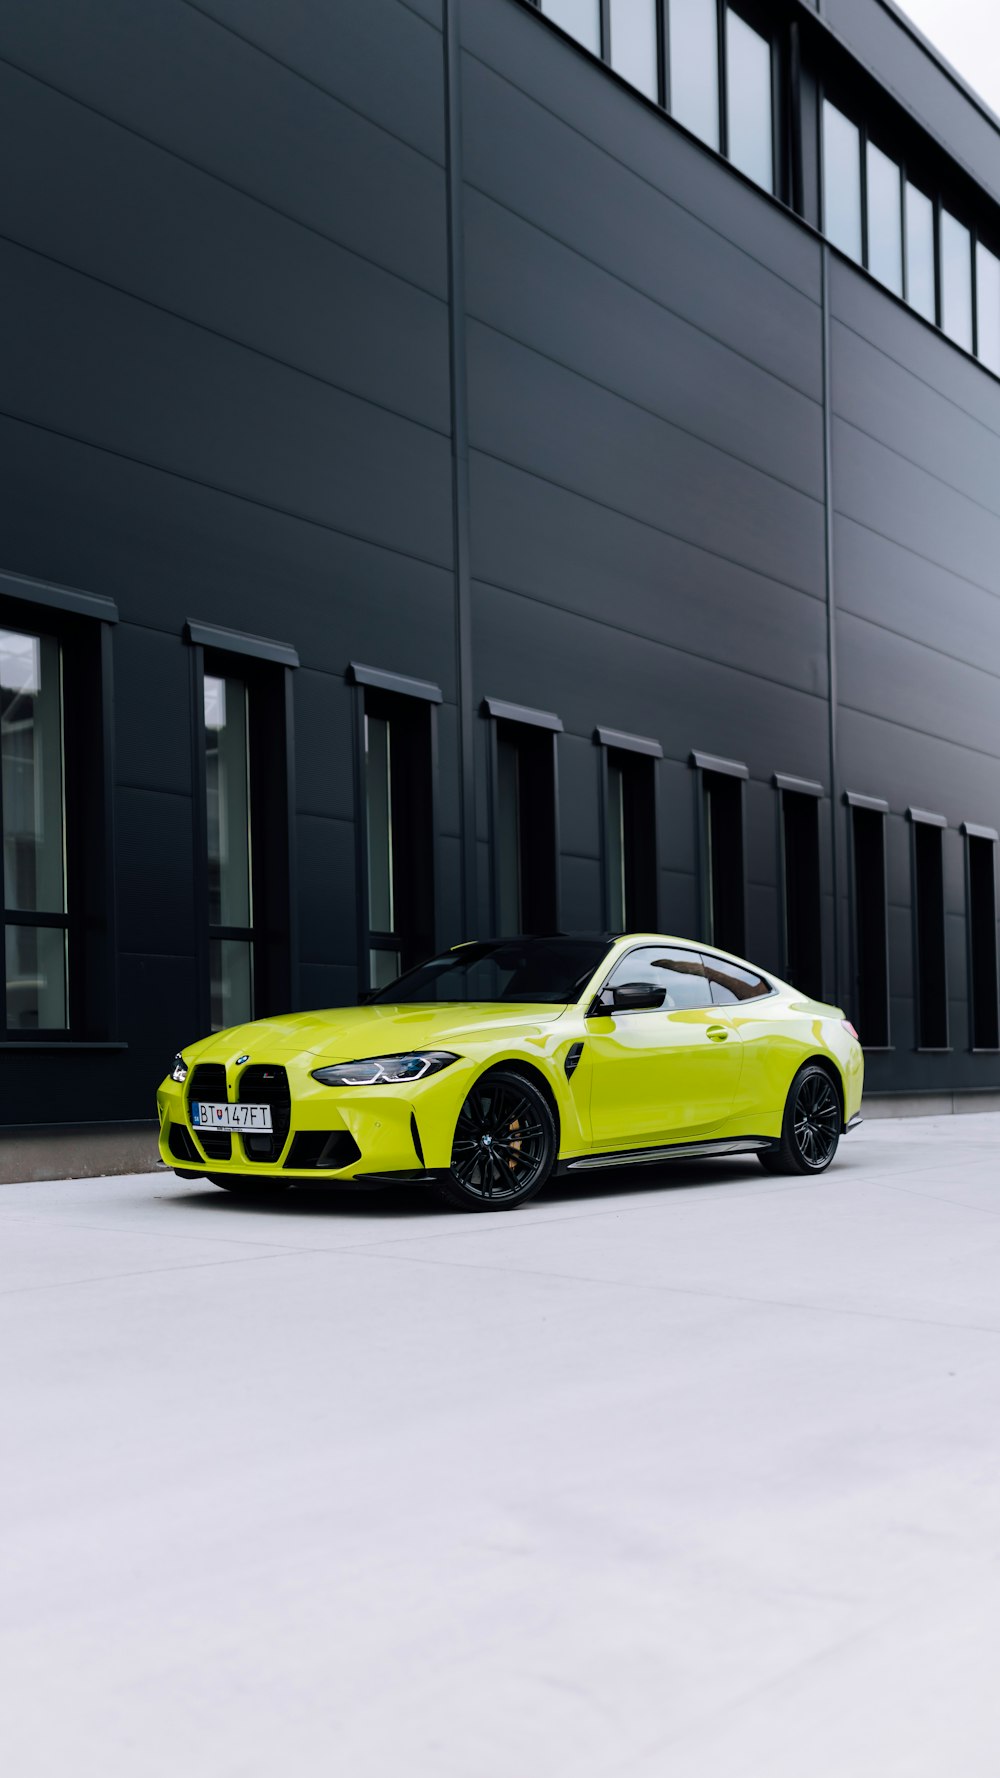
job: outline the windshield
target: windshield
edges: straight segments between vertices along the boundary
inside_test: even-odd
[[[467,944],[427,961],[370,996],[369,1004],[448,1002],[515,1002],[575,1004],[611,946],[606,938],[523,938]]]

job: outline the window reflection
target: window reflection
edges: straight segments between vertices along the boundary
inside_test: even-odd
[[[977,347],[979,359],[1000,376],[1000,259],[980,243],[977,247]]]
[[[216,940],[210,942],[210,999],[212,1030],[221,1030],[249,1021],[253,1016],[253,972],[252,943],[248,940]]]
[[[658,98],[658,58],[656,0],[610,0],[610,57],[612,68],[653,101]]]
[[[716,0],[669,0],[670,92],[670,110],[677,120],[713,148],[718,149],[720,142],[718,42],[718,17]]]
[[[867,150],[868,202],[868,269],[880,282],[897,295],[903,295],[902,217],[902,181],[900,166],[870,141]]]
[[[931,322],[936,321],[936,303],[934,211],[931,199],[907,181],[905,201],[906,225],[906,246],[907,300],[913,308]]]
[[[61,661],[59,643],[51,637],[0,630],[0,822],[2,826],[5,994],[7,1028],[20,1031],[67,1029],[68,1018],[65,819]]]
[[[236,678],[205,675],[205,749],[206,755],[210,924],[249,927],[251,922],[248,714],[246,685]]]
[[[601,54],[601,17],[600,0],[542,0],[541,11],[566,32],[595,54]]]
[[[204,719],[210,944],[210,997],[212,1028],[218,1031],[253,1017],[253,912],[250,802],[249,703],[247,685],[237,677],[206,674],[204,681]]]
[[[948,336],[970,353],[973,345],[971,234],[948,210],[941,210],[941,325]]]
[[[860,131],[828,99],[823,101],[823,201],[825,233],[832,244],[860,264],[862,257],[861,154]]]
[[[772,90],[772,58],[770,42],[749,26],[737,13],[729,9],[726,22],[727,64],[728,143],[729,157],[738,168],[767,190],[774,190]]]

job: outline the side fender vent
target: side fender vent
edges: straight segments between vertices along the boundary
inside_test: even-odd
[[[582,1042],[576,1042],[570,1046],[565,1059],[564,1068],[567,1079],[571,1079],[579,1063],[584,1046]]]

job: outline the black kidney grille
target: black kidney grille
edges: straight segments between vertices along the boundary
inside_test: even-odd
[[[240,1136],[247,1160],[261,1163],[274,1163],[279,1159],[288,1135],[291,1119],[291,1100],[286,1070],[279,1065],[253,1065],[244,1069],[238,1084],[238,1100],[242,1103],[268,1104],[271,1108],[273,1129],[271,1133],[259,1132]]]
[[[200,1064],[192,1071],[188,1085],[187,1098],[189,1117],[192,1100],[200,1100],[213,1103],[225,1103],[228,1097],[225,1067],[221,1064]],[[231,1160],[232,1143],[230,1134],[226,1131],[202,1130],[199,1126],[195,1133],[206,1156],[213,1160]]]

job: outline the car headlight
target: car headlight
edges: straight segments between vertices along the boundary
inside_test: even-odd
[[[188,1065],[182,1056],[179,1054],[175,1056],[169,1077],[174,1083],[183,1084],[187,1077],[189,1070]]]
[[[389,1084],[420,1080],[445,1068],[459,1058],[455,1053],[435,1050],[376,1057],[334,1064],[314,1071],[311,1078],[326,1086],[351,1086]]]

